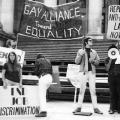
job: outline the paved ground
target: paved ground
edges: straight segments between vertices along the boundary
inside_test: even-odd
[[[74,111],[75,105],[73,102],[67,101],[49,101],[48,104],[48,116],[45,118],[36,118],[33,116],[24,116],[8,117],[0,117],[0,120],[37,120],[41,119],[46,120],[120,120],[120,114],[116,113],[114,115],[110,115],[108,114],[109,104],[99,104],[99,108],[101,109],[104,114],[102,115],[94,114],[94,113],[90,116],[89,116],[73,115],[72,113],[73,109]],[[93,112],[92,105],[91,103],[85,103],[84,102],[82,111],[87,112]]]

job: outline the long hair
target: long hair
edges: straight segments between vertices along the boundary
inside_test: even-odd
[[[10,52],[8,55],[8,62],[7,60],[8,66],[8,70],[12,72],[13,71],[19,71],[18,60],[17,61],[17,56],[15,52]],[[10,54],[13,54],[15,57],[14,61],[12,62],[10,58]]]
[[[36,58],[35,65],[35,69],[34,70],[35,76],[36,74],[39,78],[41,74],[44,73],[48,73],[52,74],[52,67],[51,63],[44,55],[40,54],[38,54]]]

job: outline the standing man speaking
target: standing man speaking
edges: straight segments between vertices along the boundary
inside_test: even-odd
[[[81,112],[82,105],[85,91],[86,87],[87,80],[89,82],[90,92],[93,106],[94,112],[95,113],[99,114],[103,114],[98,108],[97,104],[97,100],[95,88],[96,72],[96,66],[99,65],[100,58],[99,57],[96,51],[92,49],[91,48],[93,44],[92,39],[90,38],[85,38],[83,41],[83,48],[78,50],[77,55],[75,59],[75,63],[78,64],[80,64],[80,72],[83,72],[82,81],[81,85],[80,90],[78,101],[78,106],[73,113],[74,115],[77,112]]]

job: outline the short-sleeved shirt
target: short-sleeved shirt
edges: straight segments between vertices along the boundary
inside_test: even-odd
[[[20,81],[20,73],[21,65],[19,64],[17,64],[17,69],[15,70],[10,71],[8,67],[9,63],[5,63],[3,67],[3,69],[7,70],[6,71],[5,74],[5,78],[11,81],[19,83]],[[13,67],[13,66],[12,65],[12,67]]]

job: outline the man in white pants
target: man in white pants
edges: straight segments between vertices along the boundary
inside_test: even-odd
[[[44,57],[43,55],[39,54],[38,54],[35,64],[35,73],[39,78],[39,92],[40,108],[40,113],[34,116],[37,117],[46,117],[47,115],[46,99],[46,96],[47,90],[52,82],[52,66],[49,60]]]
[[[85,91],[86,87],[87,80],[89,83],[89,85],[91,97],[94,111],[94,113],[100,114],[104,114],[98,109],[97,102],[97,100],[95,88],[96,72],[96,65],[98,65],[100,60],[98,55],[96,51],[92,49],[91,50],[92,44],[93,46],[92,39],[90,38],[85,38],[83,42],[83,48],[78,50],[77,55],[75,59],[75,63],[78,64],[80,64],[80,72],[84,73],[83,74],[81,78],[82,81],[80,89],[79,97],[78,102],[78,106],[73,112],[74,115],[77,112],[81,112],[82,105]]]

